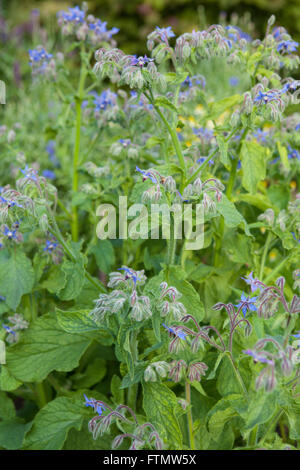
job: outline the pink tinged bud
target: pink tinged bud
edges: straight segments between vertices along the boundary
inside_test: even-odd
[[[112,445],[112,449],[116,449],[117,448],[122,444],[124,437],[123,435],[119,435],[113,440]]]
[[[136,290],[134,290],[130,298],[130,303],[132,307],[135,303],[137,298],[137,295]]]
[[[208,366],[204,363],[200,362],[196,362],[196,363],[190,365],[188,371],[188,377],[190,381],[200,381],[202,375],[205,375],[206,371],[208,368]]]
[[[282,358],[281,367],[282,371],[284,375],[285,376],[287,377],[291,375],[293,371],[293,363],[288,358],[284,357]]]

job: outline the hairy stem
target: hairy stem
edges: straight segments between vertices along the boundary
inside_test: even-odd
[[[195,441],[193,429],[193,422],[192,413],[191,406],[187,414],[187,419],[189,434],[190,448],[191,450],[195,450]],[[185,390],[186,400],[189,407],[191,404],[191,390],[190,385],[187,381],[185,384]]]
[[[271,240],[272,236],[271,232],[269,230],[265,245],[262,258],[261,261],[259,278],[263,283],[263,273],[265,265],[265,263]]]

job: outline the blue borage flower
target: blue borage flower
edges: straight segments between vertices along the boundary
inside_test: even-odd
[[[15,336],[16,334],[16,332],[10,327],[4,324],[2,324],[2,326],[7,332],[7,333],[11,334]]]
[[[136,65],[142,68],[142,67],[150,62],[154,62],[154,59],[152,58],[148,58],[146,55],[138,57],[135,55],[133,55],[130,62],[130,65],[136,66]]]
[[[258,95],[254,98],[254,102],[259,102],[268,103],[272,101],[275,101],[280,99],[280,92],[277,90],[272,90],[264,92],[260,91],[259,91]]]
[[[108,106],[114,106],[116,103],[117,98],[117,94],[113,92],[112,93],[110,89],[106,89],[108,90],[104,90],[99,96],[96,92],[91,92],[91,94],[94,98],[93,102],[95,106],[95,111],[102,111],[106,110]]]
[[[207,141],[209,141],[214,138],[214,131],[210,129],[202,127],[198,128],[192,128],[193,132],[198,138],[203,139]]]
[[[197,163],[201,164],[201,165],[210,157],[199,157],[201,158],[197,159]],[[209,159],[209,166],[212,166],[214,164],[214,160],[213,159]]]
[[[105,410],[105,408],[103,404],[99,404],[96,399],[91,398],[90,400],[84,393],[85,402],[85,406],[87,407],[91,407],[93,408],[95,412],[97,412],[99,416],[101,416],[103,411]]]
[[[0,204],[3,203],[3,204],[7,204],[7,206],[8,208],[15,207],[23,208],[23,206],[19,204],[15,201],[6,199],[4,197],[0,196]]]
[[[228,37],[231,39],[235,42],[239,41],[237,40],[243,39],[247,41],[247,42],[251,42],[252,41],[252,37],[247,33],[245,32],[240,28],[237,26],[229,25],[225,28],[228,32],[229,30]]]
[[[1,295],[0,296],[0,301],[5,301],[6,299],[6,297]]]
[[[238,85],[239,83],[239,79],[237,77],[233,76],[229,78],[229,82],[230,86],[234,87]]]
[[[172,31],[172,27],[170,26],[163,28],[161,28],[157,26],[155,29],[161,40],[165,42],[168,42],[168,38],[170,38],[175,37],[175,33]]]
[[[203,89],[204,88],[206,84],[205,77],[197,75],[191,77],[187,76],[185,80],[181,83],[181,87],[183,87],[187,86],[190,88],[194,86],[201,85]]]
[[[295,41],[289,40],[284,40],[286,41],[281,41],[277,46],[277,51],[281,53],[287,53],[289,54],[293,52],[297,52],[297,49],[299,45],[299,43]]]
[[[99,19],[94,23],[89,23],[89,28],[94,31],[95,34],[100,36],[101,35],[107,35],[108,38],[112,38],[111,37],[119,32],[119,28],[114,27],[110,30],[107,30],[107,22],[103,22]]]
[[[21,173],[25,176],[26,179],[36,182],[38,181],[38,175],[37,170],[35,170],[31,168],[30,169],[26,163],[25,169],[20,169]]]
[[[256,353],[256,352],[249,349],[245,350],[243,350],[243,353],[251,356],[254,360],[256,362],[266,363],[267,364],[274,365],[274,361],[269,359],[266,357],[261,353]]]
[[[185,340],[187,335],[187,334],[182,331],[176,331],[172,328],[177,328],[175,327],[169,327],[163,323],[162,322],[162,326],[166,329],[172,334],[178,337],[183,340]]]
[[[55,153],[55,141],[53,140],[49,140],[47,143],[46,148],[45,148],[48,155],[49,159],[55,167],[59,167],[60,165],[59,161]]]
[[[43,177],[48,178],[46,179],[50,179],[52,180],[56,178],[55,172],[47,169],[42,172]]]
[[[158,184],[158,180],[156,179],[155,179],[154,175],[152,175],[149,171],[141,170],[137,165],[135,170],[143,175],[143,181],[147,180],[145,179],[150,179],[154,184]]]
[[[57,16],[61,17],[66,22],[70,22],[78,24],[79,23],[83,23],[85,18],[85,11],[81,10],[78,5],[74,7],[69,7],[67,12],[65,11],[58,11]]]
[[[269,135],[268,131],[263,131],[263,130],[259,128],[253,133],[253,137],[255,137],[258,142],[262,143],[266,143],[269,136]]]
[[[142,99],[142,94],[139,101],[137,104],[130,104],[129,106],[132,108],[139,108],[137,107],[144,108],[150,110],[152,110],[154,105],[147,103],[145,99]],[[138,93],[134,91],[130,90],[131,99],[135,99],[138,97]]]
[[[4,236],[5,236],[10,240],[17,239],[17,230],[15,229],[11,229],[7,226],[5,224],[3,232]]]
[[[119,141],[125,149],[126,148],[129,146],[130,146],[131,142],[131,139],[119,139]]]
[[[176,192],[176,193],[182,201],[182,202],[187,203],[190,201],[186,199],[184,199],[184,198],[179,191],[179,190],[174,191]]]
[[[296,334],[292,334],[291,336],[297,339],[299,339],[298,345],[300,348],[300,329]]]
[[[131,278],[133,281],[135,286],[137,281],[141,281],[141,279],[137,276],[135,271],[131,270],[132,269],[125,267],[121,267],[123,268],[118,268],[118,270],[122,270],[126,272],[125,278]]]
[[[31,49],[27,52],[29,52],[30,63],[31,67],[34,63],[47,62],[53,57],[53,55],[46,52],[47,51],[43,48],[39,49],[37,49],[31,50]]]
[[[242,279],[249,285],[251,286],[251,292],[255,292],[258,289],[260,289],[260,286],[256,283],[259,282],[257,278],[253,278],[253,270],[246,278],[242,277],[240,278]]]
[[[44,251],[49,252],[47,253],[52,253],[57,248],[58,244],[57,242],[50,240],[46,240],[46,245],[43,250]]]
[[[239,308],[242,307],[242,311],[245,319],[247,311],[248,310],[253,311],[257,311],[257,308],[254,303],[257,299],[257,297],[250,298],[245,296],[244,292],[241,296],[241,300],[238,304],[234,305]]]
[[[300,154],[298,150],[294,149],[293,150],[289,144],[288,149],[289,150],[288,157],[290,159],[296,159],[300,160]]]

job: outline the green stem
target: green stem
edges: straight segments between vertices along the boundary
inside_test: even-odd
[[[176,130],[171,127],[164,115],[160,110],[158,106],[156,105],[155,104],[154,97],[149,96],[148,94],[144,92],[145,95],[149,101],[153,106],[159,116],[167,128],[174,146],[180,165],[180,166],[184,173],[185,176],[186,172],[186,169],[185,162],[182,151],[179,139],[178,138]]]
[[[195,441],[193,429],[193,422],[191,406],[191,390],[190,385],[187,381],[185,384],[185,390],[186,400],[188,404],[189,408],[187,415],[188,428],[189,432],[190,448],[191,450],[195,450]]]
[[[69,247],[68,246],[63,237],[61,233],[54,217],[50,210],[48,212],[52,221],[54,228],[48,228],[49,232],[57,239],[62,246],[65,252],[73,262],[76,262],[76,258]],[[102,292],[106,292],[106,290],[104,286],[99,282],[98,282],[93,278],[89,272],[85,270],[85,276],[89,282],[90,282]]]
[[[256,425],[251,431],[249,437],[247,445],[251,446],[255,446],[257,442],[258,425]]]
[[[37,396],[37,403],[40,409],[44,407],[47,403],[47,400],[45,391],[43,383],[37,383],[35,386],[35,392]]]
[[[242,390],[244,395],[248,402],[249,399],[247,390],[243,380],[234,362],[232,355],[228,350],[226,353],[226,354],[229,359],[238,382]]]
[[[84,87],[86,78],[88,72],[82,58],[82,62],[79,82],[77,94],[75,97],[75,108],[76,112],[75,133],[75,141],[73,159],[73,177],[72,188],[73,198],[78,190],[78,169],[80,150],[81,127],[82,111],[82,107],[81,107],[84,96]],[[71,228],[72,236],[73,241],[78,241],[79,228],[77,207],[72,203],[72,224]],[[82,54],[84,52],[82,49]]]
[[[269,231],[268,234],[264,248],[263,255],[261,261],[259,278],[263,283],[263,273],[265,265],[265,263],[271,240],[272,236],[271,231]]]

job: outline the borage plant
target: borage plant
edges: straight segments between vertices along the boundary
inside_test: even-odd
[[[291,449],[299,447],[299,343],[299,280],[300,198],[299,194],[300,116],[295,112],[300,82],[289,76],[298,66],[297,43],[270,17],[264,39],[253,39],[237,25],[215,25],[176,36],[171,27],[158,27],[147,37],[147,52],[144,56],[128,55],[116,46],[117,30],[78,6],[58,13],[59,41],[40,28],[29,51],[29,65],[23,60],[32,77],[26,96],[19,90],[17,103],[8,102],[4,110],[5,123],[0,128],[2,186],[0,196],[0,311],[2,327],[0,335],[0,447],[6,449]]]

